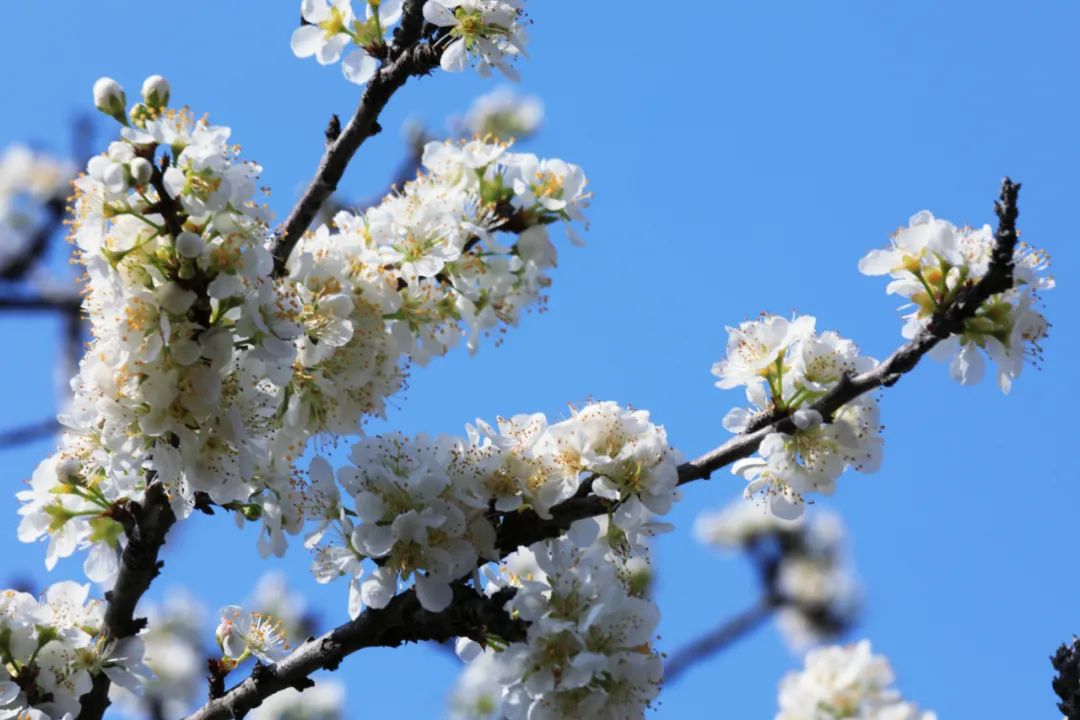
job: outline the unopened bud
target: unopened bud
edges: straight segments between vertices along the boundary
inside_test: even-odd
[[[182,232],[177,236],[175,244],[176,250],[179,255],[185,258],[197,258],[202,252],[205,244],[201,236],[192,232]]]
[[[142,86],[142,96],[145,103],[149,106],[155,108],[162,108],[168,105],[170,93],[170,86],[167,80],[161,75],[152,75],[145,80]]]
[[[126,126],[127,120],[125,113],[126,100],[124,91],[121,85],[111,78],[103,77],[96,81],[93,87],[93,95],[96,108],[105,114],[114,118]]]
[[[153,168],[150,162],[146,158],[138,157],[131,161],[129,168],[134,184],[140,186],[144,185],[151,179]]]

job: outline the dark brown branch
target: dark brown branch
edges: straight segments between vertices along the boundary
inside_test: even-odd
[[[351,159],[365,140],[381,131],[378,121],[379,115],[390,99],[411,77],[429,74],[439,64],[441,49],[427,43],[414,45],[401,51],[393,60],[383,65],[368,84],[352,117],[337,139],[328,144],[314,177],[282,226],[278,229],[273,250],[275,261],[275,275],[282,276],[289,256],[302,235],[306,231],[324,203],[336,189]]]
[[[0,432],[0,449],[6,448],[31,442],[47,437],[57,432],[60,426],[54,417],[41,422]]]
[[[664,666],[664,682],[666,688],[678,679],[693,665],[724,650],[732,643],[744,637],[765,623],[774,613],[776,606],[766,599],[762,599],[751,607],[726,621],[708,633],[679,648],[670,655]]]
[[[359,617],[316,640],[306,643],[276,665],[263,669],[193,715],[188,720],[206,720],[242,716],[264,698],[284,688],[308,682],[307,675],[320,668],[335,668],[345,656],[364,647],[387,644],[384,639],[394,639],[393,646],[409,640],[442,640],[471,633],[454,624],[460,612],[477,598],[474,591],[458,587],[449,610],[421,618],[434,625],[426,625],[416,617],[400,614],[398,607],[420,608],[413,590],[396,597],[385,610],[365,610]],[[1012,287],[1013,253],[1017,240],[1016,226],[1018,185],[1006,178],[1003,182],[1000,201],[995,205],[999,220],[994,253],[987,275],[962,290],[949,307],[931,320],[923,331],[874,369],[854,377],[846,376],[827,394],[811,406],[828,420],[840,407],[867,392],[893,385],[939,342],[960,329],[988,297]],[[551,519],[542,519],[533,510],[506,515],[498,529],[497,546],[503,557],[520,547],[563,534],[575,520],[605,514],[614,508],[615,502],[589,495],[591,482],[584,482],[576,496],[553,508]],[[678,467],[678,485],[709,478],[712,473],[755,452],[765,436],[774,432],[795,433],[796,427],[788,415],[755,422],[756,429],[736,436],[719,447]],[[764,610],[755,609],[742,622],[752,627]],[[484,616],[493,621],[504,613],[497,612]],[[459,598],[460,592],[467,592],[469,597]]]
[[[524,638],[525,624],[510,619],[502,608],[512,595],[512,590],[503,590],[489,598],[458,582],[454,587],[454,600],[446,611],[435,613],[423,610],[413,590],[396,596],[385,609],[365,611],[355,619],[318,638],[309,639],[283,660],[271,666],[258,666],[247,679],[190,716],[187,720],[223,720],[227,718],[241,718],[272,694],[289,687],[302,690],[313,685],[308,676],[319,669],[335,670],[347,655],[367,647],[396,647],[405,643],[425,641],[445,642],[456,637],[470,637],[481,642],[486,635],[494,634],[510,642]]]
[[[129,637],[139,632],[146,625],[146,618],[135,618],[136,605],[160,571],[163,563],[157,558],[175,519],[163,486],[158,482],[149,484],[143,504],[131,502],[117,514],[116,519],[124,525],[128,543],[121,556],[119,574],[112,590],[106,593],[107,605],[101,634],[108,640]],[[103,673],[94,676],[92,690],[81,697],[80,720],[96,720],[102,717],[109,703],[108,694],[110,682],[107,676]]]
[[[402,15],[398,28],[394,32],[393,53],[400,53],[419,40],[424,26],[424,21],[422,10],[425,0],[405,0],[403,4]]]

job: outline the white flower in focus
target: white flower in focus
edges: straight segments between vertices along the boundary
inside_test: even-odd
[[[758,321],[749,321],[741,323],[738,328],[728,327],[727,357],[713,366],[712,373],[719,378],[715,385],[723,390],[738,386],[759,383],[770,377],[776,366],[785,362],[784,353],[790,346],[814,331],[815,318],[811,316],[801,316],[792,321],[780,316],[770,315]]]
[[[240,606],[230,605],[222,609],[220,622],[215,632],[218,643],[226,656],[236,661],[241,661],[252,655],[266,663],[272,663],[284,656],[289,647],[284,630],[280,622],[273,617],[257,611],[245,612]]]
[[[516,72],[506,63],[519,54],[524,54],[525,36],[521,21],[524,0],[427,0],[423,7],[423,15],[429,23],[442,28],[448,28],[450,41],[441,58],[441,67],[447,72],[459,72],[465,70],[471,56],[476,63],[480,74],[487,76],[493,66],[512,80],[517,78]]]
[[[354,20],[351,0],[301,0],[301,13],[303,20],[310,24],[302,25],[294,30],[290,42],[293,53],[300,58],[315,56],[320,65],[329,65],[340,59],[343,49],[350,41],[351,26]]]
[[[893,236],[890,249],[872,251],[859,262],[859,270],[868,275],[891,275],[887,291],[909,298],[912,311],[906,315],[902,335],[909,339],[916,337],[934,316],[950,307],[959,296],[960,291],[979,281],[988,271],[996,241],[992,230],[987,224],[979,228],[959,227],[923,211],[912,217],[908,227],[902,228]],[[964,324],[963,330],[938,343],[930,353],[936,359],[950,362],[950,375],[964,385],[978,384],[985,375],[985,355],[998,364],[998,387],[1007,394],[1026,361],[1038,362],[1041,356],[1041,343],[1048,335],[1049,323],[1034,307],[1042,291],[1054,288],[1053,278],[1046,274],[1050,261],[1045,253],[1019,241],[1013,255],[1013,287],[986,300]]]

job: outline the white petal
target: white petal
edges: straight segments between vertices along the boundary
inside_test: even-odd
[[[376,74],[378,64],[375,59],[362,50],[358,49],[350,53],[345,59],[342,65],[343,73],[346,79],[356,84],[365,84]]]
[[[326,40],[324,44],[318,49],[316,56],[317,61],[324,66],[336,62],[340,57],[345,45],[350,41],[349,36],[339,33]]]
[[[872,251],[860,260],[858,264],[858,268],[861,273],[872,276],[877,275],[888,274],[899,265],[900,258],[898,252],[894,250],[883,250],[877,249]]]
[[[443,27],[452,27],[457,25],[458,21],[454,15],[444,4],[432,0],[428,0],[423,7],[423,13],[425,20],[435,25]]]
[[[365,605],[377,609],[386,607],[396,592],[396,574],[388,568],[379,568],[361,583],[361,597]]]
[[[297,57],[304,58],[312,56],[322,48],[324,33],[319,27],[312,25],[306,25],[298,28],[294,31],[291,37],[290,46],[293,52]]]
[[[810,408],[801,408],[794,413],[792,419],[797,428],[804,430],[810,429],[821,424],[823,419],[820,413]]]
[[[448,72],[459,72],[463,71],[467,68],[468,60],[468,55],[464,39],[459,39],[450,45],[445,51],[440,62],[442,69]]]
[[[440,612],[449,606],[453,598],[453,592],[448,582],[442,578],[430,576],[418,576],[416,578],[416,586],[417,596],[422,607],[431,612]]]
[[[462,661],[467,663],[472,661],[483,653],[483,649],[481,645],[470,638],[464,637],[459,637],[455,643],[455,651],[457,655]]]

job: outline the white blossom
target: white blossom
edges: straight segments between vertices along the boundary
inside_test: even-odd
[[[934,316],[954,303],[962,290],[977,282],[987,273],[996,242],[992,229],[986,224],[980,228],[960,227],[922,211],[911,218],[909,225],[892,236],[890,248],[872,251],[859,262],[860,271],[868,275],[889,275],[892,279],[886,291],[906,297],[912,309],[905,317],[904,338],[914,338]],[[997,381],[1001,391],[1008,393],[1026,361],[1038,361],[1041,357],[1041,343],[1048,335],[1049,323],[1036,308],[1041,292],[1054,288],[1054,279],[1046,274],[1050,262],[1045,253],[1019,241],[1013,256],[1013,287],[986,300],[964,324],[962,331],[938,343],[930,353],[936,359],[950,362],[950,375],[964,385],[978,384],[985,375],[985,354],[997,365]]]
[[[929,712],[918,712],[914,705],[902,701],[898,692],[891,687],[894,679],[892,670],[886,657],[871,654],[870,642],[865,640],[853,645],[828,647],[812,651],[806,656],[805,671],[786,674],[780,685],[779,696],[780,710],[775,720],[840,720],[846,718],[863,718],[871,720],[935,720],[936,714]]]

